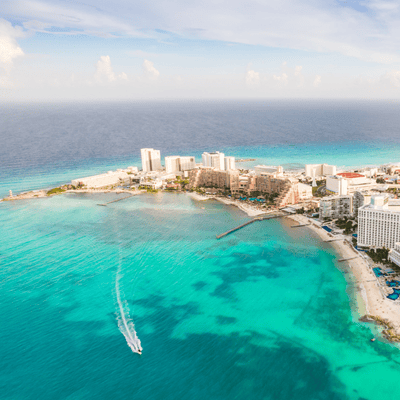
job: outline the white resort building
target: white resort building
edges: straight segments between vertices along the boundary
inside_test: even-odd
[[[214,168],[217,170],[225,171],[232,170],[236,170],[235,163],[235,157],[231,157],[229,156],[225,157],[224,153],[221,153],[218,151],[210,153],[206,152],[202,153],[202,159],[203,167],[209,167]]]
[[[151,148],[142,148],[141,151],[142,168],[143,172],[158,171],[162,169],[161,164],[161,159],[160,152],[159,150],[155,150]]]
[[[102,187],[118,185],[122,183],[129,183],[130,181],[129,175],[124,171],[118,170],[116,171],[110,171],[104,174],[103,174],[76,179],[71,181],[71,184],[76,187],[80,186],[84,186],[88,188],[100,188]]]
[[[336,166],[332,165],[324,164],[306,164],[305,167],[305,175],[306,177],[310,177],[312,178],[322,176],[335,175],[336,173]]]
[[[225,170],[225,168],[224,153],[221,153],[217,151],[211,153],[205,152],[202,154],[202,158],[203,166],[206,167],[211,167],[220,170]]]
[[[339,175],[331,175],[333,176],[328,176],[326,180],[326,188],[327,194],[343,195],[347,195],[348,189],[348,184],[347,179]]]
[[[370,203],[363,206],[358,210],[358,246],[371,247],[369,246],[378,247],[393,248],[397,242],[400,242],[400,205],[398,201],[389,201],[389,197],[386,195],[380,195],[378,196],[372,196]]]
[[[192,170],[192,169],[196,168],[195,157],[189,156],[169,156],[165,157],[165,165],[166,173],[174,173]]]
[[[396,242],[394,248],[390,250],[389,255],[389,260],[399,266],[400,266],[400,243]]]
[[[235,164],[235,157],[231,156],[226,156],[228,157],[224,157],[224,168],[226,171],[230,170],[234,170],[236,169]]]
[[[283,167],[281,166],[272,166],[262,165],[258,165],[254,167],[255,174],[258,176],[268,175],[272,175],[276,177],[281,176],[283,176]]]
[[[330,196],[322,198],[320,201],[319,218],[322,219],[327,218],[334,219],[346,217],[351,217],[353,213],[353,199],[351,195],[339,195],[337,196]]]

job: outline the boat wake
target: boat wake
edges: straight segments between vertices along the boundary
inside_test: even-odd
[[[142,349],[141,342],[136,333],[134,324],[130,316],[130,312],[128,304],[126,300],[121,300],[121,295],[119,281],[121,277],[118,270],[116,280],[116,294],[118,306],[118,310],[117,315],[118,326],[121,332],[124,336],[126,340],[128,345],[134,353],[142,354]]]

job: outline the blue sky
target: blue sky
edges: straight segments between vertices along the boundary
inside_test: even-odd
[[[102,0],[1,0],[0,5],[0,95],[2,99],[31,100],[78,99],[225,98],[399,98],[400,89],[400,1],[285,0],[277,1],[204,0],[200,2],[154,0],[145,2],[121,0],[108,1]]]

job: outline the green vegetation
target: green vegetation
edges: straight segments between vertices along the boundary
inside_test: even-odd
[[[377,263],[381,263],[386,264],[388,261],[388,257],[389,249],[385,248],[380,248],[382,249],[375,249],[377,250],[371,249],[368,251],[367,252],[368,256],[375,262]]]
[[[305,210],[303,206],[301,209],[297,209],[296,212],[296,214],[304,214]]]
[[[344,234],[349,234],[355,231],[358,225],[351,220],[346,217],[342,218],[344,219],[339,219],[335,222],[336,226],[340,228],[340,229],[344,229]]]
[[[49,196],[55,194],[59,194],[65,192],[65,190],[58,187],[59,188],[54,188],[50,190],[47,192],[47,196]]]
[[[376,183],[380,184],[384,184],[385,182],[384,178],[380,177],[379,176],[376,180]]]

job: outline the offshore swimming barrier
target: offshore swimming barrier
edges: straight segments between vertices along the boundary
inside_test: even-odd
[[[112,203],[121,201],[137,195],[138,194],[131,194],[131,195],[121,198],[116,199],[105,203],[100,203],[97,205],[102,206],[107,206],[107,205]]]
[[[272,214],[264,216],[259,216],[238,226],[218,235],[216,235],[216,238],[219,239],[228,235],[244,227],[257,221],[261,221],[266,220],[280,218],[287,216],[287,214],[279,213],[281,214]]]
[[[118,311],[117,316],[118,326],[121,332],[124,336],[126,340],[128,345],[132,351],[136,353],[141,354],[142,350],[141,342],[137,335],[134,324],[129,314],[129,308],[128,304],[126,300],[122,301],[121,297],[119,284],[120,276],[119,270],[118,269],[116,279],[116,292],[118,307]]]

